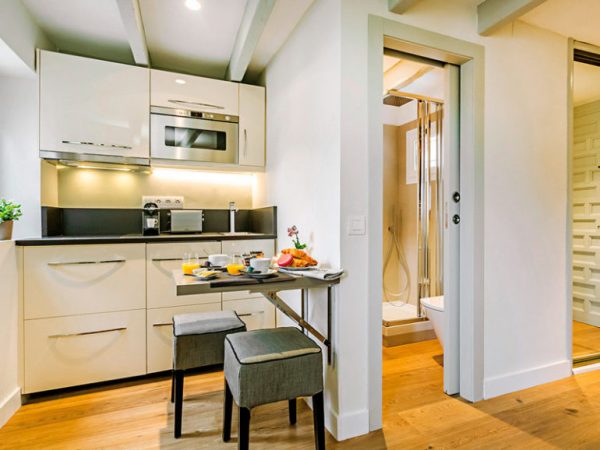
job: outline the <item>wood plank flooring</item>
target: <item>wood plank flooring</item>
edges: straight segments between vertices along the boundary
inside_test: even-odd
[[[573,355],[574,357],[587,355],[595,353],[600,353],[600,328],[583,323],[584,322],[573,321]]]
[[[384,349],[384,426],[382,431],[339,443],[328,437],[328,449],[410,449],[455,448],[478,449],[521,448],[536,449],[557,448],[600,449],[600,372],[590,372],[473,405],[442,393],[442,353],[439,344],[434,340]],[[183,437],[176,441],[172,436],[172,407],[168,400],[170,380],[162,379],[125,386],[113,387],[25,405],[0,432],[0,449],[22,449],[163,448],[236,449],[236,432],[228,444],[221,443],[222,372],[187,377],[184,408]],[[251,427],[251,449],[313,449],[312,414],[304,403],[298,402],[298,424],[294,427],[288,425],[286,402],[257,408],[253,411]],[[234,431],[238,422],[234,413]]]

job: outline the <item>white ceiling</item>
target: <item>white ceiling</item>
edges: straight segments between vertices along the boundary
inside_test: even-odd
[[[567,37],[573,38],[577,40],[597,45],[600,45],[600,28],[597,21],[600,17],[600,0],[546,0],[545,2],[528,13],[522,16],[521,20],[533,25],[553,31]]]
[[[444,99],[444,70],[441,68],[384,54],[383,64],[384,82],[384,91],[391,89],[398,89],[404,92],[423,95],[440,99]],[[410,83],[403,86],[410,78],[414,78]]]
[[[247,0],[200,0],[201,8],[197,11],[191,11],[185,5],[185,0],[139,0],[143,25],[152,67],[216,78],[224,78],[245,8]],[[63,52],[133,64],[133,58],[117,5],[115,0],[22,0],[36,22],[54,44]],[[262,71],[287,39],[314,0],[277,0],[251,60],[246,79],[255,79]]]

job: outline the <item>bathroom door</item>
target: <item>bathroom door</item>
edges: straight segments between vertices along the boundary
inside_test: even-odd
[[[443,176],[442,180],[444,185],[443,192],[444,214],[442,219],[443,231],[443,283],[446,338],[444,346],[444,391],[449,395],[459,393],[460,385],[459,304],[459,240],[460,218],[460,119],[460,111],[459,104],[460,98],[459,67],[446,63],[445,68],[446,93],[445,98],[442,139],[445,144],[441,164]]]

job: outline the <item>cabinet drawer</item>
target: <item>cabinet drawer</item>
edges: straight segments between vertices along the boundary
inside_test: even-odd
[[[255,251],[263,252],[265,256],[270,258],[274,256],[274,240],[270,239],[259,239],[255,240],[240,240],[222,241],[222,249],[223,253],[229,255],[249,253]],[[264,298],[259,294],[252,294],[247,291],[242,291],[238,292],[229,292],[223,293],[223,301],[238,300],[248,298]]]
[[[147,245],[147,301],[148,308],[153,308],[221,302],[221,293],[215,293],[199,295],[177,296],[176,289],[172,274],[173,270],[181,269],[182,258],[185,253],[197,254],[201,258],[205,258],[209,255],[221,253],[221,243],[216,242],[209,242],[169,243]]]
[[[173,338],[172,321],[173,315],[197,312],[221,311],[221,303],[219,303],[183,306],[172,308],[149,309],[147,312],[147,369],[148,373],[163,371],[172,369],[172,345]]]
[[[46,319],[26,320],[24,326],[25,382],[25,393],[35,392],[140,375],[144,374],[146,369],[145,328],[145,310],[131,311]]]
[[[44,318],[91,313],[129,310],[145,308],[145,244],[116,244],[114,245],[79,245],[28,247],[24,249],[24,319]]]
[[[276,326],[275,315],[275,307],[267,300],[263,298],[254,298],[242,300],[234,300],[223,303],[223,310],[234,310],[246,324],[248,330],[251,330],[267,328],[273,328]]]
[[[238,84],[226,81],[155,70],[151,70],[150,75],[151,91],[150,98],[152,106],[157,106],[215,113],[220,114],[228,114],[237,116],[239,112],[238,103]]]

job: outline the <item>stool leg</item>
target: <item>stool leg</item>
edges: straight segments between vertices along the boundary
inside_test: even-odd
[[[297,412],[296,414],[297,408],[297,402],[295,398],[290,400],[289,401],[289,420],[290,424],[295,425],[297,420]]]
[[[170,398],[171,403],[174,403],[175,387],[175,371],[173,368],[172,372],[171,387],[171,400]]]
[[[238,440],[238,450],[249,450],[249,437],[250,415],[250,409],[241,407],[239,409],[239,417]]]
[[[316,450],[325,450],[325,438],[324,415],[324,403],[323,392],[320,392],[312,396],[313,408],[314,427],[315,439],[315,446]]]
[[[174,437],[177,438],[181,437],[182,421],[183,392],[184,382],[184,370],[177,370],[174,372],[175,388],[175,409],[174,432]]]
[[[228,442],[230,440],[231,434],[232,410],[233,400],[232,394],[228,385],[227,381],[225,379],[224,407],[223,422],[223,431],[222,438],[224,442]]]

